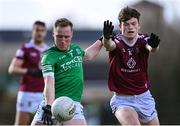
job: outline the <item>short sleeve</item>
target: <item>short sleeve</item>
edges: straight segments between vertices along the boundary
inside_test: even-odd
[[[53,56],[49,53],[44,53],[42,57],[41,62],[42,68],[43,76],[48,76],[46,75],[50,76],[54,76],[55,64],[55,58],[56,60],[55,56],[53,59]]]
[[[116,45],[116,48],[113,50],[109,52],[113,52],[112,53],[120,51],[121,49],[122,48],[120,42],[121,44],[121,41],[115,38],[113,40]]]
[[[84,49],[83,51],[82,48],[79,47],[81,52],[82,57],[84,57],[85,53]]]
[[[76,50],[83,58],[85,54],[85,51],[78,45],[76,45]]]
[[[25,55],[25,50],[26,50],[23,44],[16,52],[15,57],[19,59],[24,59]]]
[[[149,36],[146,34],[139,34],[138,37],[141,42],[142,40],[144,47],[148,42]]]
[[[147,54],[148,56],[149,52],[146,48],[146,44],[148,44],[148,42],[149,36],[146,34],[140,34],[138,40],[139,42],[140,40],[139,45],[139,46],[142,51],[143,52]]]

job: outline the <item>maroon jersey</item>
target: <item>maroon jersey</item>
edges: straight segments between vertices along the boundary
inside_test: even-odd
[[[39,68],[40,70],[40,63],[41,55],[48,47],[48,46],[44,44],[45,45],[41,48],[37,47],[33,42],[34,41],[29,41],[31,42],[22,45],[20,49],[17,50],[16,54],[16,58],[21,59],[25,62],[22,65],[23,68]],[[21,91],[36,92],[42,92],[44,87],[44,82],[43,77],[34,77],[26,74],[21,77],[20,86],[19,90]]]
[[[136,40],[130,45],[127,43],[123,36],[119,34],[114,36],[114,41],[116,44],[116,49],[110,52],[109,53],[110,66],[109,75],[108,85],[110,90],[115,92],[117,93],[129,95],[137,95],[142,93],[148,90],[150,86],[150,82],[148,78],[147,70],[148,64],[149,51],[145,49],[145,45],[147,44],[147,40],[148,36],[138,34]]]

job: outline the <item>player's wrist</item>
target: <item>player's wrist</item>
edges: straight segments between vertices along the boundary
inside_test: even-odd
[[[46,105],[46,108],[51,109],[51,105]]]
[[[146,49],[151,52],[151,51],[153,48],[148,44],[146,44]]]
[[[46,109],[51,113],[51,105],[46,105]]]
[[[108,38],[103,37],[103,41],[104,43],[108,43],[111,39],[106,39]]]
[[[107,35],[109,36],[104,36],[104,40],[105,39],[107,40],[112,39],[113,35]]]
[[[43,107],[43,110],[46,112],[51,114],[51,105],[45,105],[47,106]]]
[[[27,74],[28,70],[27,68],[24,68],[22,71],[23,74]]]
[[[112,38],[106,39],[108,38],[103,37],[103,43],[110,43],[111,40],[112,42]]]
[[[157,43],[149,43],[147,44],[153,48],[156,48],[160,45]]]
[[[33,74],[32,73],[32,69],[29,68],[29,70],[28,68],[26,74],[29,75]]]

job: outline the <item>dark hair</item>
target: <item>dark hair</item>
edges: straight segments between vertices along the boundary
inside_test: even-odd
[[[70,26],[72,30],[73,26],[73,25],[71,21],[65,18],[59,18],[61,19],[57,19],[55,22],[54,26],[55,28],[59,26],[62,27]]]
[[[33,26],[38,25],[45,27],[46,27],[46,26],[45,22],[43,22],[38,20],[34,22]]]
[[[120,23],[123,22],[124,22],[132,18],[132,17],[137,18],[137,19],[139,23],[140,15],[141,15],[136,9],[132,8],[131,8],[127,6],[128,7],[123,8],[120,12],[118,16],[118,19]]]

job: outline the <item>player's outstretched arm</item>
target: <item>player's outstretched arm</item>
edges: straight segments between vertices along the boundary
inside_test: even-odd
[[[87,48],[85,50],[85,55],[83,59],[85,61],[89,61],[98,55],[103,45],[101,41],[102,40],[97,40],[96,42]]]
[[[46,106],[43,107],[44,112],[42,117],[43,123],[44,124],[48,125],[52,125],[53,124],[52,117],[51,106],[55,98],[54,83],[54,76],[45,75],[44,78],[45,87],[44,88],[44,94]]]
[[[42,116],[43,125],[44,124],[52,124],[52,120],[51,116],[52,118],[51,106],[53,102],[55,99],[55,85],[54,68],[54,63],[55,65],[54,57],[47,52],[48,53],[44,53],[41,59],[42,70],[44,79],[44,85],[45,83],[44,89],[44,93],[43,91],[45,101],[45,105],[47,105],[43,107],[44,112]]]
[[[112,39],[113,35],[113,32],[114,26],[113,26],[111,21],[107,20],[108,21],[104,21],[103,34],[103,41],[104,47],[105,47],[107,51],[111,51],[115,49],[116,48],[116,44],[115,43]]]
[[[152,52],[154,52],[158,50],[159,48],[160,39],[159,38],[156,34],[152,33],[151,32],[150,39],[149,37],[148,42],[146,46],[146,49]]]

